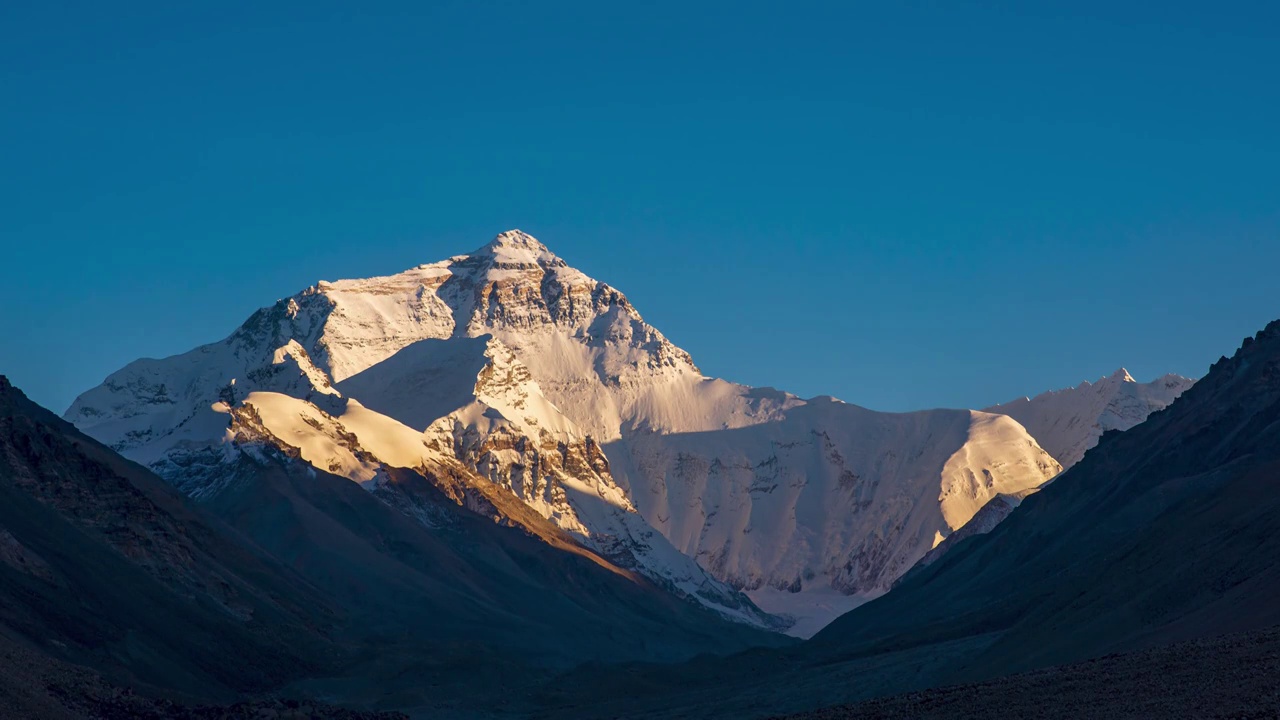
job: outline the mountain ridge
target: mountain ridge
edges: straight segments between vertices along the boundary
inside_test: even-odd
[[[1095,382],[1084,381],[1074,386],[1020,398],[986,408],[988,412],[1007,414],[1022,423],[1065,468],[1072,467],[1108,431],[1129,429],[1142,421],[1153,412],[1163,409],[1194,384],[1195,380],[1170,373],[1146,383],[1138,383],[1126,369],[1122,367]]]

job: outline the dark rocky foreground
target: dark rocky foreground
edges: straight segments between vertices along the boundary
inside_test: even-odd
[[[987,682],[915,692],[790,716],[786,720],[816,720],[938,718],[1035,718],[1039,719],[1112,718],[1215,718],[1252,719],[1280,717],[1280,626],[1263,631],[1231,635],[1132,653],[1112,655],[1090,661],[999,678]]]
[[[402,720],[408,716],[398,713],[361,712],[305,700],[275,699],[242,702],[226,705],[188,704],[146,695],[112,684],[88,669],[55,660],[44,654],[31,651],[0,635],[0,719],[38,718],[44,720],[171,720]]]

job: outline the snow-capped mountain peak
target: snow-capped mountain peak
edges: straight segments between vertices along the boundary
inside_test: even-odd
[[[1110,380],[1122,382],[1128,382],[1132,383],[1136,381],[1128,371],[1126,368],[1121,367],[1113,373],[1109,378]]]
[[[316,363],[337,383],[354,376],[420,340],[491,335],[517,351],[551,396],[560,395],[562,411],[592,435],[606,439],[620,434],[624,409],[611,410],[617,400],[598,391],[601,387],[645,383],[655,375],[694,381],[702,378],[690,357],[644,320],[621,292],[573,268],[528,234],[512,229],[475,251],[387,276],[321,283],[278,305],[258,323],[271,330],[281,326],[293,329],[269,333],[277,346],[289,335],[296,337]],[[596,382],[582,383],[583,376],[594,377]],[[664,417],[653,424],[670,423]]]
[[[540,261],[551,261],[560,260],[545,245],[532,236],[518,229],[513,229],[497,234],[495,238],[471,255],[478,255],[488,253],[501,260],[528,263],[536,263]]]
[[[1124,367],[1094,382],[1085,381],[1074,387],[1042,393],[1034,397],[1025,397],[987,408],[988,412],[1007,414],[1020,422],[1063,467],[1067,468],[1079,461],[1087,450],[1095,446],[1103,433],[1110,430],[1126,430],[1145,420],[1152,412],[1163,409],[1195,382],[1190,379],[1169,373],[1149,383],[1138,383]]]

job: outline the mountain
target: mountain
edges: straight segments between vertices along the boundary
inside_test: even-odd
[[[1126,430],[1144,421],[1150,414],[1166,407],[1196,382],[1176,374],[1168,374],[1148,383],[1138,383],[1123,367],[1109,376],[1092,383],[1086,381],[1075,387],[1046,392],[1031,398],[1022,398],[987,408],[987,412],[1005,414],[1017,420],[1065,468],[1069,468],[1081,459],[1087,450],[1095,446],[1104,433],[1113,430]]]
[[[945,410],[903,414],[878,413],[827,398],[804,399],[772,389],[753,388],[703,376],[688,355],[648,324],[620,292],[575,270],[534,238],[513,230],[471,253],[383,277],[320,283],[257,312],[228,338],[171,358],[133,362],[78,398],[64,417],[198,498],[217,490],[218,466],[237,442],[228,429],[233,413],[252,406],[262,431],[318,469],[357,481],[372,493],[383,486],[391,468],[411,468],[467,508],[543,537],[528,511],[617,568],[642,574],[675,595],[702,603],[725,617],[766,627],[780,625],[740,592],[794,616],[810,615],[808,627],[832,618],[831,595],[859,600],[882,592],[928,550],[962,525],[992,497],[1036,487],[1061,469],[1020,424],[1005,415]]]
[[[1274,646],[1274,629],[1280,620],[1280,420],[1280,321],[1274,322],[1210,368],[1210,372],[1168,406],[1127,431],[1106,433],[1081,461],[1023,502],[989,533],[964,540],[937,561],[910,575],[894,590],[851,611],[795,649],[747,654],[719,663],[694,663],[674,669],[651,668],[601,683],[619,697],[635,686],[668,688],[665,698],[649,698],[627,712],[630,717],[759,717],[949,685],[961,685],[1117,653],[1142,653],[1176,643],[1206,640],[1241,632]],[[1189,681],[1213,698],[1239,671],[1210,653],[1199,653],[1204,663]],[[605,696],[573,699],[601,717],[617,710]],[[1106,677],[1084,676],[1094,697],[1115,689]],[[1252,710],[1274,711],[1277,697],[1253,697]],[[1162,666],[1148,656],[1142,661],[1155,674]],[[1248,647],[1229,651],[1238,658],[1251,656]]]

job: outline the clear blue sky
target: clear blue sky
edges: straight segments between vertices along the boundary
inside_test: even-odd
[[[55,411],[132,358],[173,354],[224,337],[255,309],[320,280],[387,273],[475,248],[499,231],[517,227],[536,235],[572,264],[620,289],[709,374],[887,409],[984,405],[1102,375],[1124,364],[1141,380],[1170,370],[1194,376],[1280,312],[1280,11],[1275,3],[730,3],[359,3],[108,3],[6,2],[0,10],[0,371]]]

